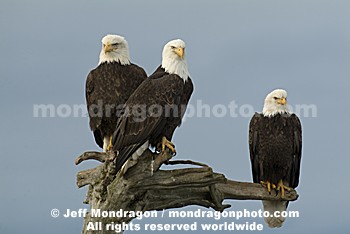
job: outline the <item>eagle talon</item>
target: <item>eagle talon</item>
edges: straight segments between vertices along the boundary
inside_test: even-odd
[[[161,152],[164,152],[165,151],[165,147],[166,147],[171,151],[174,156],[176,155],[175,145],[171,142],[169,140],[168,141],[166,137],[162,137],[161,148]]]
[[[106,150],[107,152],[111,152],[113,148],[112,139],[112,135],[109,139],[109,143]]]
[[[264,187],[266,187],[269,194],[271,194],[271,186],[273,188],[277,187],[273,184],[272,184],[268,181],[260,181],[260,184]]]
[[[282,178],[278,183],[276,190],[279,191],[281,191],[281,198],[285,198],[285,190],[290,191],[293,189],[289,187],[284,185],[283,182]]]

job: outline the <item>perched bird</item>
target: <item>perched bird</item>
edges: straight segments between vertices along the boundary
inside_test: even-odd
[[[190,78],[186,61],[185,42],[179,39],[168,42],[165,46],[162,53],[162,63],[150,77],[146,79],[130,97],[126,103],[124,115],[118,121],[117,127],[113,137],[113,150],[117,152],[116,169],[117,173],[130,157],[139,157],[150,145],[157,148],[159,152],[164,151],[167,147],[174,153],[176,153],[174,144],[171,142],[174,131],[180,125],[188,103],[193,91],[193,84]]]
[[[254,183],[260,183],[267,187],[269,194],[273,188],[280,193],[282,198],[284,198],[285,190],[289,190],[298,186],[299,180],[302,145],[302,129],[300,121],[298,117],[290,112],[287,105],[287,91],[280,89],[276,89],[267,95],[264,104],[263,111],[261,114],[255,113],[250,122],[249,133],[249,142],[250,156],[253,179]],[[288,205],[288,201],[263,201],[263,206],[265,211],[269,211],[272,216],[275,211],[285,211]],[[274,216],[272,217],[265,217],[265,221],[269,227],[281,227],[286,218]]]
[[[130,62],[128,43],[123,37],[116,35],[106,35],[102,40],[102,49],[100,53],[98,66],[89,73],[86,82],[86,99],[89,117],[90,117],[90,128],[93,132],[96,143],[105,151],[108,149],[112,149],[111,140],[112,142],[112,135],[116,127],[119,113],[125,103],[130,96],[136,89],[148,76],[142,68]]]

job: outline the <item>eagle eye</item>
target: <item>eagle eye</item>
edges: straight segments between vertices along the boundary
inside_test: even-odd
[[[175,46],[171,46],[171,49],[175,49],[176,47]]]
[[[277,97],[272,97],[276,100],[279,98]]]

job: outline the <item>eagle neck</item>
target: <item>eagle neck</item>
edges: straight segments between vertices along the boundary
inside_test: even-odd
[[[185,82],[186,82],[189,76],[188,68],[187,65],[186,60],[182,59],[163,59],[161,67],[168,73],[171,74],[175,74],[179,76]]]

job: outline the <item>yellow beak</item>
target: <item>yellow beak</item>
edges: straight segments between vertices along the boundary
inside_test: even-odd
[[[178,56],[182,59],[184,54],[184,49],[180,47],[181,48],[179,48],[175,51]]]
[[[286,105],[286,102],[287,104],[286,98],[282,98],[278,100],[278,104],[285,105]]]
[[[105,54],[113,50],[112,46],[109,44],[105,44],[107,45],[104,45],[103,49]]]

